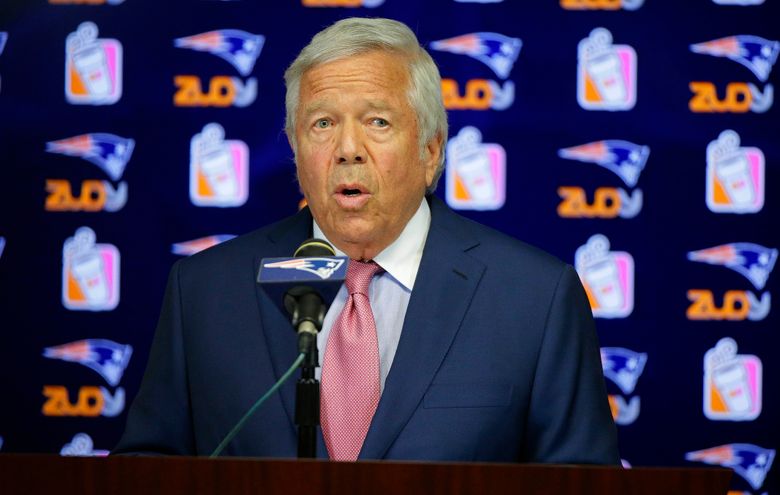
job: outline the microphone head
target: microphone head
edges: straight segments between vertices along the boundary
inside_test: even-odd
[[[310,238],[305,241],[298,247],[293,255],[295,257],[311,257],[332,256],[336,255],[334,248],[326,241],[315,238]]]
[[[271,299],[283,313],[288,313],[292,318],[292,325],[296,327],[302,318],[311,320],[319,330],[325,312],[345,280],[349,258],[334,256],[335,252],[327,242],[319,239],[308,239],[295,252],[295,257],[279,258],[262,258],[256,280]],[[315,294],[322,303],[317,315],[301,315],[299,303],[310,294]]]

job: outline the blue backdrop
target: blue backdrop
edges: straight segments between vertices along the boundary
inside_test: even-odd
[[[516,1],[289,0],[285,2],[104,0],[3,1],[0,10],[0,161],[3,189],[0,195],[0,452],[58,452],[81,455],[103,455],[120,437],[127,409],[143,373],[168,270],[177,258],[293,213],[301,200],[283,127],[283,70],[315,32],[346,16],[388,16],[409,24],[440,66],[450,122],[447,170],[436,193],[468,216],[538,246],[575,265],[592,299],[613,414],[619,425],[621,454],[628,465],[723,465],[735,469],[734,490],[760,494],[777,488],[771,468],[778,445],[778,318],[771,301],[779,276],[772,274],[780,241],[778,208],[779,120],[773,92],[780,35],[778,2],[771,0],[604,0]]]

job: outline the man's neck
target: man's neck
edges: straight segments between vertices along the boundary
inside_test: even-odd
[[[409,290],[412,289],[420,263],[431,221],[431,214],[427,201],[424,197],[418,209],[406,225],[399,236],[389,245],[380,251],[362,259],[372,259]],[[330,241],[317,223],[313,220],[313,233],[314,237]],[[353,259],[361,259],[360,255],[354,258],[349,252],[344,251],[334,244],[338,255],[345,255]]]

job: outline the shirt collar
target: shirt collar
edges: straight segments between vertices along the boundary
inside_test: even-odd
[[[417,211],[406,225],[397,239],[372,259],[378,264],[389,274],[411,292],[417,275],[430,225],[431,217],[430,209],[424,197]],[[333,245],[320,228],[315,220],[313,220],[313,237],[324,239]],[[334,246],[337,256],[346,256],[343,252]]]

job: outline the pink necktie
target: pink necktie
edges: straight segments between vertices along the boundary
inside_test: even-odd
[[[368,296],[368,288],[373,276],[382,269],[374,261],[364,262],[350,260],[345,282],[349,296],[342,311],[334,323],[327,341],[322,372],[321,417],[323,435],[331,460],[355,461],[361,449],[380,398],[379,355],[375,322]]]

